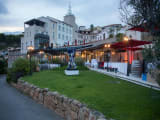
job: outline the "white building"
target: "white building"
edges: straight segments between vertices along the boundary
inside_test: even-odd
[[[75,21],[75,17],[72,13],[71,11],[71,7],[69,5],[69,10],[67,15],[64,16],[64,21],[59,20],[48,16],[46,17],[41,17],[27,21],[24,24],[24,37],[21,38],[21,53],[27,53],[27,48],[28,46],[32,46],[36,49],[44,47],[58,47],[66,45],[72,45],[73,41],[77,38],[76,32],[75,32],[78,28],[78,27]]]
[[[109,38],[110,36],[111,38],[111,34],[113,38],[116,34],[121,33],[121,31],[122,25],[120,24],[113,24],[111,25],[110,25],[102,27],[102,28],[101,32],[97,35],[97,40],[104,40]]]
[[[126,36],[134,40],[138,40],[145,41],[143,40],[148,41],[149,41],[153,39],[151,35],[148,31],[143,28],[139,27],[131,27],[133,28],[129,28],[129,29],[125,31]]]

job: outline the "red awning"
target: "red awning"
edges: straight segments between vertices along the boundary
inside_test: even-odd
[[[135,31],[144,32],[150,32],[144,28],[140,27],[134,27],[127,30]]]
[[[129,50],[133,51],[142,50],[144,48],[136,47],[130,47],[126,48],[122,48],[122,50]]]
[[[116,49],[123,48],[135,47],[148,44],[151,44],[153,42],[145,41],[135,40],[131,39],[133,40],[125,41],[117,42],[112,44],[111,47],[112,48]]]

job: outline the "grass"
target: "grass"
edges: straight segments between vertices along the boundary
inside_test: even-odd
[[[24,80],[36,85],[42,88],[48,88],[53,91],[58,91],[58,92],[67,96],[78,100],[88,105],[90,108],[95,109],[101,112],[108,118],[113,118],[117,120],[160,120],[160,111],[159,113],[160,105],[160,92],[147,88],[130,83],[125,81],[98,73],[93,71],[85,70],[81,70],[79,76],[67,76],[65,75],[63,70],[59,69],[48,71],[43,71],[38,73],[34,73],[33,76],[27,76],[23,78]]]

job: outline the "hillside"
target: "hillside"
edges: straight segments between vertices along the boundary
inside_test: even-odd
[[[20,42],[21,44],[20,37],[21,39],[22,35],[6,35],[2,33],[0,33],[0,50],[5,49],[8,47],[20,47]]]

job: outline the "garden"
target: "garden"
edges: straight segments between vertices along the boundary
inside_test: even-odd
[[[41,88],[48,88],[52,91],[57,91],[61,94],[76,99],[85,104],[88,105],[89,108],[97,110],[101,112],[108,118],[112,118],[118,120],[160,120],[159,107],[160,109],[160,92],[152,89],[147,88],[137,85],[115,78],[89,70],[84,66],[82,64],[81,60],[77,60],[78,68],[80,71],[80,75],[76,76],[67,76],[63,73],[66,68],[65,65],[61,67],[50,70],[45,70],[38,72],[34,72],[31,77],[28,73],[29,73],[29,63],[23,59],[19,59],[19,61],[13,64],[13,69],[14,73],[18,73],[22,70],[21,75],[22,79]],[[35,70],[32,68],[33,72]],[[19,66],[19,68],[16,67]]]

